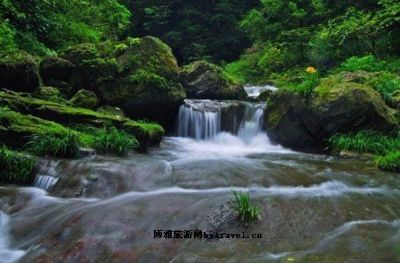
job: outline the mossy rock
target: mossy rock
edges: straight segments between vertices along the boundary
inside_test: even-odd
[[[68,82],[71,76],[74,67],[73,63],[68,60],[63,59],[58,57],[46,57],[41,61],[40,66],[40,74],[45,85],[49,85],[53,83],[55,79],[56,80],[62,82]]]
[[[67,48],[61,53],[61,57],[70,60],[75,66],[70,81],[75,91],[82,88],[93,90],[97,95],[101,103],[122,108],[128,116],[138,119],[148,119],[161,122],[165,125],[172,124],[180,104],[185,97],[185,93],[178,80],[178,67],[176,59],[173,55],[171,49],[159,39],[152,37],[144,37],[142,38],[129,38],[125,41],[117,42],[110,41],[97,44],[82,44]]]
[[[71,98],[70,102],[75,105],[79,107],[91,109],[95,109],[97,107],[98,103],[98,99],[96,94],[92,91],[81,89]]]
[[[23,52],[19,52],[0,57],[0,88],[2,88],[16,91],[29,92],[33,92],[40,86],[39,68],[38,64],[35,58],[28,54]]]
[[[66,125],[73,125],[77,124],[90,125],[101,128],[102,127],[111,125],[121,129],[124,129],[137,137],[140,143],[142,152],[146,147],[159,144],[164,134],[164,130],[160,125],[151,123],[141,122],[137,122],[125,117],[106,113],[98,112],[88,109],[71,106],[55,102],[48,101],[19,94],[0,92],[0,104],[9,108],[13,111],[23,116],[28,116],[32,115],[41,119],[61,124]],[[32,129],[36,129],[36,125],[32,125]],[[7,136],[7,129],[4,131]]]
[[[64,101],[63,95],[57,88],[48,86],[42,86],[37,89],[36,94],[41,98],[46,100],[59,102]]]
[[[267,130],[275,140],[285,146],[300,150],[311,151],[323,151],[326,147],[327,139],[337,133],[344,133],[355,132],[365,129],[374,130],[384,132],[390,132],[398,129],[398,125],[395,115],[396,111],[388,107],[383,100],[378,92],[368,85],[350,82],[336,76],[333,76],[322,80],[320,85],[315,90],[315,94],[310,98],[305,98],[298,94],[288,91],[283,90],[271,95],[265,115],[265,123]]]
[[[24,147],[29,140],[30,136],[35,135],[44,135],[48,134],[57,135],[62,135],[68,132],[68,129],[63,126],[52,121],[45,120],[31,115],[27,115],[14,111],[7,107],[0,107],[0,141],[14,148],[20,148]]]
[[[107,105],[103,105],[96,109],[97,112],[105,113],[114,115],[119,116],[126,116],[124,112],[120,108]]]
[[[193,99],[245,99],[247,96],[242,86],[234,81],[221,67],[204,61],[197,61],[185,66],[184,66],[180,72],[180,80],[187,94],[188,98]]]

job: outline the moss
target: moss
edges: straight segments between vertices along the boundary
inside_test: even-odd
[[[95,109],[98,104],[98,99],[95,93],[91,91],[83,89],[81,89],[71,98],[70,102],[75,105],[79,107],[91,109]]]
[[[0,183],[19,184],[32,184],[34,179],[34,174],[37,162],[36,158],[22,153],[10,150],[4,146],[0,146]]]
[[[96,127],[103,127],[112,125],[131,133],[138,138],[142,148],[152,145],[156,145],[160,142],[164,132],[163,128],[159,124],[154,124],[134,121],[128,118],[121,116],[103,112],[98,112],[88,109],[74,107],[54,102],[47,101],[30,97],[26,97],[16,94],[12,94],[0,92],[0,104],[6,105],[11,108],[22,113],[9,110],[7,111],[9,115],[14,115],[18,116],[17,120],[21,122],[27,122],[23,127],[21,132],[25,132],[29,135],[34,134],[46,134],[47,126],[50,133],[55,133],[59,134],[68,131],[61,125],[50,121],[58,122],[69,125],[74,124],[79,124],[92,125]],[[24,115],[20,113],[31,114],[37,116]],[[13,119],[5,123],[12,123]],[[49,122],[42,119],[48,120]]]

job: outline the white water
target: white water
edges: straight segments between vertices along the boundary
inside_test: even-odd
[[[183,152],[195,153],[197,158],[215,156],[242,156],[254,153],[280,152],[291,152],[278,145],[272,144],[268,136],[263,130],[263,120],[265,104],[233,101],[186,100],[184,105],[181,106],[178,118],[177,133],[180,138],[175,139]],[[237,130],[234,126],[223,127],[222,123],[227,117],[232,118],[225,122],[233,123],[237,120],[240,124]]]
[[[265,85],[263,86],[245,86],[244,88],[248,96],[252,98],[256,98],[260,96],[263,92],[270,90],[270,91],[274,92],[278,90],[279,89],[275,87],[270,85]]]
[[[25,252],[21,250],[13,250],[8,246],[10,246],[9,241],[9,228],[8,224],[9,222],[9,218],[4,212],[0,211],[0,263],[10,263],[15,262],[25,254]]]

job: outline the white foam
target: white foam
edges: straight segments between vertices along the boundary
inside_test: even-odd
[[[249,86],[245,86],[244,89],[249,97],[256,98],[260,96],[261,94],[262,93],[269,90],[274,92],[278,90],[279,89],[275,87],[270,85],[259,86],[247,85]]]
[[[25,253],[25,251],[21,250],[14,250],[10,248],[9,239],[9,217],[4,212],[0,211],[0,263],[10,263],[15,262],[22,257]]]

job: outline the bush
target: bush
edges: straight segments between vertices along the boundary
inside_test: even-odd
[[[250,198],[249,193],[237,192],[233,189],[232,191],[234,198],[233,203],[234,201],[234,208],[237,213],[237,216],[240,220],[245,221],[251,221],[259,219],[260,217],[261,212],[259,207],[257,206],[252,206],[250,203]]]
[[[26,150],[38,156],[51,156],[58,157],[73,158],[77,156],[79,152],[80,144],[78,134],[70,132],[63,136],[49,135],[36,135],[32,136],[30,141],[26,144]]]
[[[353,71],[362,70],[371,72],[378,71],[382,71],[387,70],[387,66],[385,62],[377,60],[373,55],[367,55],[369,56],[359,57],[352,57],[348,59],[343,63],[341,64],[340,69],[340,70],[345,71]]]
[[[381,170],[395,172],[400,172],[400,152],[398,151],[394,152],[391,152],[383,156],[380,156],[376,158],[376,162],[378,166]]]
[[[96,136],[93,143],[93,147],[97,150],[103,153],[111,153],[116,154],[121,156],[125,154],[130,149],[136,149],[139,145],[137,139],[133,136],[129,135],[125,132],[121,130],[116,129],[114,126],[110,128],[105,128],[99,131]]]
[[[0,182],[4,183],[23,184],[29,184],[33,183],[34,177],[34,172],[36,165],[36,159],[28,155],[14,151],[9,150],[6,146],[0,146]]]

